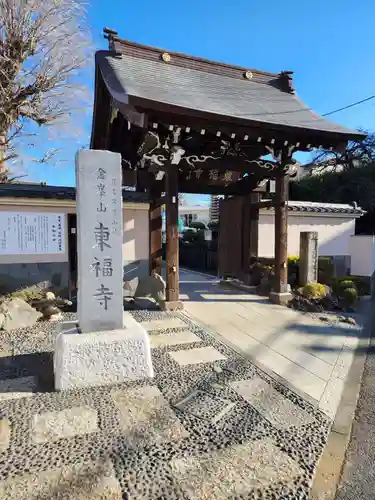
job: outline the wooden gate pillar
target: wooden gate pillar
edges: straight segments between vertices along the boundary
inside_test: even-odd
[[[293,297],[288,291],[287,246],[287,219],[288,181],[288,177],[281,168],[276,175],[275,210],[275,274],[274,291],[270,293],[270,298],[273,302],[280,303],[286,303]]]
[[[160,275],[162,274],[162,200],[160,191],[151,190],[151,199],[149,211],[149,272],[153,269]]]
[[[166,308],[170,310],[182,308],[182,304],[179,300],[179,243],[178,220],[178,165],[171,163],[166,169],[165,175],[166,185],[166,194],[165,198],[166,204]]]
[[[259,212],[260,192],[253,192],[250,196],[250,249],[250,262],[258,258],[259,244]]]

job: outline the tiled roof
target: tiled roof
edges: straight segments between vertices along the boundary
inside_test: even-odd
[[[303,201],[297,201],[289,200],[287,203],[288,211],[294,212],[317,213],[345,214],[352,214],[358,216],[364,215],[366,212],[354,203],[352,205],[348,204],[330,203]],[[265,210],[272,210],[272,208],[268,208]]]
[[[39,184],[8,183],[10,184],[0,184],[0,197],[32,198],[51,199],[75,200],[76,196],[76,187],[62,187]],[[147,193],[142,193],[130,191],[123,191],[123,201],[132,202],[149,202]]]
[[[100,69],[110,93],[118,101],[127,104],[129,96],[217,115],[225,118],[235,118],[261,126],[262,124],[279,125],[326,134],[342,135],[342,141],[360,137],[364,135],[355,130],[347,129],[316,114],[307,106],[287,87],[285,75],[255,72],[253,78],[247,79],[243,76],[247,68],[240,68],[182,55],[170,53],[171,57],[170,63],[163,62],[161,56],[164,51],[125,41],[117,41],[116,46],[117,54],[113,51],[100,51],[96,53],[96,62]],[[157,57],[153,55],[158,51]]]
[[[362,215],[366,213],[364,210],[359,207],[353,202],[353,205],[349,204],[327,203],[316,202],[298,201],[293,201],[289,200],[288,203],[288,210],[296,212],[305,212],[328,213],[338,213],[353,214]]]

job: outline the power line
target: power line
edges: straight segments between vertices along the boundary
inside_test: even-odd
[[[312,108],[308,107],[304,107],[298,109],[283,111],[267,112],[255,113],[251,113],[251,116],[259,116],[280,115],[284,115],[291,114],[300,113],[308,111],[314,112]],[[370,100],[375,99],[375,94],[369,97],[340,108],[334,110],[320,115],[325,117],[350,108],[361,104]],[[248,114],[245,115],[248,116]]]
[[[333,114],[347,109],[358,105],[371,100],[375,98],[375,95],[373,95],[369,97],[359,101],[355,102],[351,104],[335,110],[323,114],[322,116],[328,116]]]

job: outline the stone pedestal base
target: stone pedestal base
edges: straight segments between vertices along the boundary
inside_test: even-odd
[[[170,311],[183,310],[184,306],[183,307],[183,302],[179,301],[165,301],[161,304],[160,305],[161,309],[165,311]]]
[[[61,323],[58,327],[55,338],[54,365],[55,390],[63,390],[94,386],[109,385],[128,381],[153,377],[153,371],[149,340],[146,330],[127,313],[124,313],[124,328],[119,330],[105,331],[80,334],[76,322]]]
[[[279,293],[275,292],[270,292],[269,297],[269,298],[273,303],[281,305],[285,305],[290,301],[291,301],[293,297],[292,293],[288,292]]]

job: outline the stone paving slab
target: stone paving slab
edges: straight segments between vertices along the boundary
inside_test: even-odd
[[[118,481],[115,476],[113,466],[110,461],[97,464],[93,464],[89,466],[78,466],[74,465],[65,468],[40,472],[31,474],[23,474],[12,480],[0,481],[0,498],[3,500],[122,500],[122,493]]]
[[[37,386],[37,379],[32,376],[28,377],[23,377],[12,379],[0,380],[0,401],[11,400],[21,398],[29,397],[33,396],[33,394]]]
[[[34,442],[38,444],[56,441],[63,438],[68,438],[83,434],[87,434],[98,431],[98,419],[96,411],[86,406],[81,406],[59,411],[48,412],[34,415],[32,426],[32,437]]]
[[[12,345],[19,355],[0,363],[0,380],[4,387],[29,387],[33,379],[32,391],[28,397],[20,398],[18,390],[7,394],[15,394],[0,402],[0,498],[15,500],[87,500],[122,499],[152,500],[190,500],[203,498],[273,498],[287,500],[306,498],[311,481],[330,428],[330,419],[288,388],[274,380],[228,346],[221,343],[203,328],[179,312],[136,311],[132,314],[137,321],[152,323],[151,336],[163,338],[183,333],[180,344],[162,343],[151,350],[155,377],[150,380],[57,393],[52,390],[52,330],[50,324],[41,324],[25,332],[13,332]],[[177,363],[173,357],[177,355],[186,360],[199,359],[199,363]],[[196,336],[200,342],[184,343],[184,335]],[[0,341],[7,347],[7,337],[0,334]],[[64,315],[64,320],[73,320],[75,315]]]
[[[136,449],[140,446],[149,445],[166,442],[181,440],[189,436],[189,432],[185,430],[158,388],[154,386],[145,386],[129,390],[119,390],[115,389],[110,392],[115,405],[119,413],[119,420],[122,432],[127,439],[130,445]]]
[[[204,500],[226,500],[237,495],[246,495],[250,491],[265,487],[269,487],[278,482],[292,482],[300,477],[303,472],[297,463],[274,445],[273,440],[265,439],[249,444],[232,446],[214,453],[196,457],[189,457],[171,461],[172,473],[189,497]]]
[[[164,330],[178,328],[182,328],[186,326],[182,320],[178,318],[169,318],[164,321],[158,320],[154,320],[142,321],[141,323],[142,325],[148,332],[156,330]]]
[[[170,352],[170,355],[180,366],[197,364],[217,361],[226,359],[226,357],[214,348],[210,346],[208,347],[196,348],[192,349]]]
[[[310,415],[297,406],[291,401],[287,399],[264,380],[258,376],[250,380],[241,380],[230,383],[232,388],[276,427],[279,429],[287,429],[291,427],[299,427],[303,425],[311,423],[314,419]]]
[[[10,422],[6,419],[1,419],[0,422],[0,453],[5,452],[8,448],[10,440],[11,430],[11,426]]]
[[[183,331],[175,333],[168,334],[150,335],[150,344],[151,348],[156,348],[166,346],[180,345],[198,342],[203,341],[197,336],[188,330],[183,330]]]

